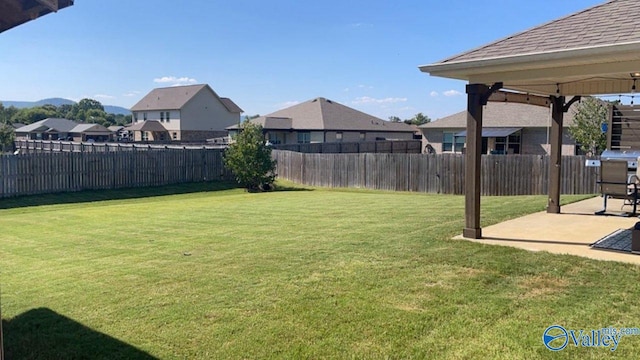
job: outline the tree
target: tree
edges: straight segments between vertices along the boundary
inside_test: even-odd
[[[421,112],[416,114],[413,118],[405,120],[404,122],[408,124],[415,125],[420,125],[431,122],[431,119],[427,116],[421,113]]]
[[[397,116],[389,116],[388,120],[391,122],[398,123],[402,122],[402,120]]]
[[[573,124],[569,128],[569,132],[575,141],[580,145],[582,150],[593,155],[600,154],[606,147],[606,134],[602,130],[602,126],[607,120],[607,108],[606,103],[598,99],[591,97],[584,97],[577,107],[573,120]]]
[[[0,153],[4,152],[8,150],[13,150],[13,145],[15,138],[15,133],[13,127],[9,124],[5,123],[0,125]]]
[[[239,184],[250,191],[267,190],[271,188],[276,177],[275,172],[276,161],[271,158],[271,147],[265,144],[264,136],[262,130],[262,126],[245,121],[241,127],[235,143],[231,144],[224,154],[224,163],[234,174]]]

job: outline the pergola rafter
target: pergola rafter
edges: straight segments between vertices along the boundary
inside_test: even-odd
[[[552,106],[551,149],[548,213],[560,213],[561,148],[563,116],[571,104],[584,95],[601,95],[629,93],[640,73],[640,32],[636,31],[636,20],[640,15],[636,0],[612,0],[605,3],[433,64],[421,66],[420,70],[431,75],[468,81],[467,132],[465,214],[464,236],[470,238],[481,238],[480,217],[480,139],[482,128],[482,98],[497,101],[529,102],[539,106]],[[512,92],[493,93],[489,86],[501,83],[501,88]],[[577,32],[577,36],[567,40],[567,35]]]

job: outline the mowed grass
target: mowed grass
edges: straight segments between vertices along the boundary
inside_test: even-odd
[[[254,358],[402,358],[431,359],[640,358],[640,338],[624,337],[617,350],[572,347],[555,354],[544,347],[540,338],[546,327],[557,323],[574,330],[607,327],[640,327],[640,272],[637,266],[451,240],[464,226],[464,197],[351,190],[302,189],[251,194],[239,189],[195,185],[156,190],[68,194],[47,197],[42,203],[56,203],[56,196],[67,204],[38,206],[34,199],[1,200],[8,209],[0,210],[2,268],[0,278],[7,358]],[[513,197],[483,197],[482,209],[484,226],[545,208],[546,196]],[[563,197],[570,202],[582,197]],[[121,195],[125,200],[107,200]],[[165,195],[172,190],[183,194]],[[17,207],[22,202],[32,206]]]

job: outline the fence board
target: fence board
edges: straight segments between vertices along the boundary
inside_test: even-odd
[[[231,172],[224,168],[222,150],[216,149],[183,149],[112,151],[106,148],[94,147],[95,152],[74,152],[50,151],[43,153],[38,153],[15,155],[0,155],[0,198],[48,193],[69,192],[91,189],[111,189],[154,186],[193,182],[234,180]],[[32,146],[52,146],[40,143]]]
[[[277,162],[277,173],[280,178],[307,185],[329,187],[351,187],[386,190],[452,194],[464,195],[464,156],[459,154],[400,154],[386,153],[342,154],[315,154],[276,150],[272,153]],[[482,195],[544,195],[548,193],[549,156],[531,155],[506,156],[502,155],[482,155],[481,191]],[[562,169],[561,190],[563,194],[593,194],[598,192],[596,185],[599,168],[585,167],[586,156],[565,156],[562,160]]]

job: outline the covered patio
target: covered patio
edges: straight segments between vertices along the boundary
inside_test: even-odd
[[[561,152],[564,113],[568,111],[571,104],[588,95],[613,95],[635,93],[637,81],[640,77],[640,32],[635,19],[640,15],[640,8],[635,0],[613,0],[602,4],[435,63],[419,67],[421,71],[436,76],[467,81],[467,134],[465,173],[465,226],[463,236],[470,239],[481,239],[491,234],[483,232],[480,226],[480,201],[483,107],[490,101],[519,102],[542,106],[551,106],[552,111],[551,144],[548,203],[546,211],[565,222],[567,214],[560,206]],[[614,221],[612,217],[599,218],[583,213],[592,221]],[[635,218],[625,220],[635,222]]]

